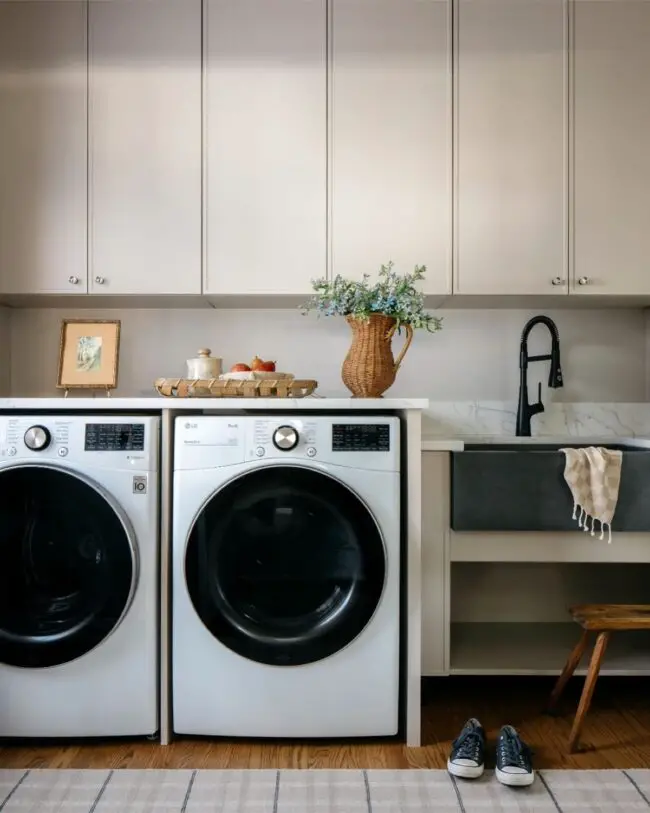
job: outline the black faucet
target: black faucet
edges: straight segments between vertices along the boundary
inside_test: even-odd
[[[528,392],[527,371],[529,362],[551,360],[548,385],[552,388],[558,388],[563,386],[563,381],[560,360],[560,352],[559,335],[557,327],[553,320],[543,314],[530,319],[525,326],[522,333],[520,345],[520,384],[516,428],[516,436],[531,436],[531,424],[530,420],[532,416],[544,411],[544,406],[541,400],[541,383],[539,384],[538,397],[538,402],[532,405],[528,403]],[[528,337],[531,331],[537,324],[544,324],[549,330],[552,340],[551,353],[546,355],[528,356]]]

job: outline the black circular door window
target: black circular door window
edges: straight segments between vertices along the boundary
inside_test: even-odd
[[[242,476],[226,485],[209,500],[192,526],[186,549],[185,572],[189,596],[202,622],[215,637],[234,652],[256,662],[279,665],[300,665],[323,659],[342,649],[359,635],[373,615],[383,593],[386,565],[383,539],[368,509],[349,489],[325,474],[298,467],[265,467]]]
[[[100,493],[78,477],[57,469],[33,466],[18,466],[0,471],[0,662],[20,667],[35,668],[48,667],[72,661],[90,651],[109,635],[119,622],[130,600],[135,572],[134,554],[125,528],[114,510]]]

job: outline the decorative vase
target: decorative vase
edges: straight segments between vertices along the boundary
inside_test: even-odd
[[[391,345],[397,326],[396,320],[392,317],[380,314],[372,314],[367,321],[350,316],[345,317],[353,332],[352,343],[342,366],[342,380],[354,397],[380,397],[393,383],[400,365],[409,347],[413,337],[413,328],[409,325],[404,325],[406,336],[405,344],[395,361]]]

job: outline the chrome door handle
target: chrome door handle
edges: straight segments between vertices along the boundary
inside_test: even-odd
[[[75,285],[79,284],[80,279],[76,276],[73,275],[69,276],[68,281],[70,284]]]
[[[564,284],[564,280],[559,277],[555,277],[551,282],[553,286],[559,286]]]
[[[101,276],[96,276],[95,278],[95,282],[100,285],[103,285],[105,282],[105,278]]]
[[[587,285],[590,281],[588,277],[584,276],[578,279],[578,284],[582,286]]]

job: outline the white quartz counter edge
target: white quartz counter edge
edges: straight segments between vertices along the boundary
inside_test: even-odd
[[[488,436],[463,436],[455,438],[431,437],[424,437],[421,445],[422,451],[463,451],[466,444],[488,444],[506,443],[516,445],[561,444],[578,444],[582,446],[602,446],[615,445],[646,448],[650,448],[650,438],[608,436],[604,437],[588,436],[554,436],[520,437],[501,435],[490,435]]]
[[[0,398],[0,411],[27,410],[112,411],[179,411],[186,410],[199,411],[203,410],[218,411],[277,411],[300,410],[329,411],[369,411],[424,410],[430,405],[427,399],[380,398],[367,399],[310,397],[299,399],[269,398],[169,398],[154,395],[150,397],[106,397],[86,398],[80,397]]]

